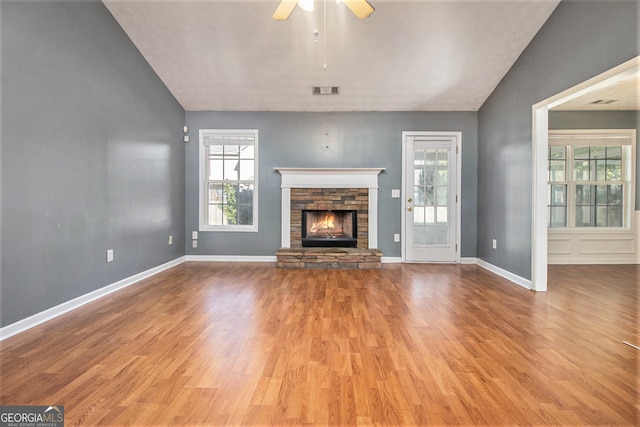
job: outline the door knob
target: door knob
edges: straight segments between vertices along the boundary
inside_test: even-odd
[[[410,204],[412,202],[412,198],[410,198],[407,200]]]
[[[412,207],[407,207],[408,212],[409,211],[412,211]]]

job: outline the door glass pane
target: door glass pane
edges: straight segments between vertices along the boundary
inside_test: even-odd
[[[448,206],[448,187],[437,187],[437,205],[442,206]]]
[[[440,245],[448,245],[448,227],[436,227],[435,230],[435,244]]]
[[[448,244],[449,234],[448,219],[449,195],[448,183],[449,163],[449,151],[445,149],[426,149],[414,151],[414,170],[413,225],[414,246],[431,246]]]

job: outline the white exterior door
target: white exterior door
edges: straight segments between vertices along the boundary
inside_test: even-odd
[[[445,133],[421,132],[404,132],[403,136],[404,166],[404,180],[403,197],[404,213],[403,224],[404,234],[403,259],[408,262],[459,262],[459,257],[457,253],[458,233],[458,163],[457,147],[462,135],[458,132]]]

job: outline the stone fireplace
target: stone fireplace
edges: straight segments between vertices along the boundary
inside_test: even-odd
[[[381,253],[377,248],[377,231],[378,175],[384,168],[360,168],[356,169],[336,168],[319,169],[285,168],[275,168],[282,176],[282,192],[281,247],[277,253],[279,267],[332,268],[379,268]],[[317,218],[315,241],[309,241],[309,214]],[[334,230],[329,231],[328,221],[341,221],[340,231]],[[354,224],[344,224],[352,220]]]

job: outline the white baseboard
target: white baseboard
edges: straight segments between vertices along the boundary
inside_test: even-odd
[[[531,280],[525,279],[508,271],[487,262],[481,259],[477,259],[476,264],[481,267],[486,269],[510,281],[527,289],[532,290],[532,285]]]
[[[273,263],[277,262],[277,256],[238,256],[216,255],[186,255],[186,261],[207,262],[258,262]]]
[[[462,257],[460,260],[460,264],[470,264],[474,265],[477,264],[477,258],[473,257]]]
[[[185,261],[185,257],[181,257],[174,260],[103,287],[48,309],[6,326],[0,329],[0,341],[8,338],[45,322],[105,296],[119,290],[134,284],[142,280],[157,274],[163,271],[178,265]]]

